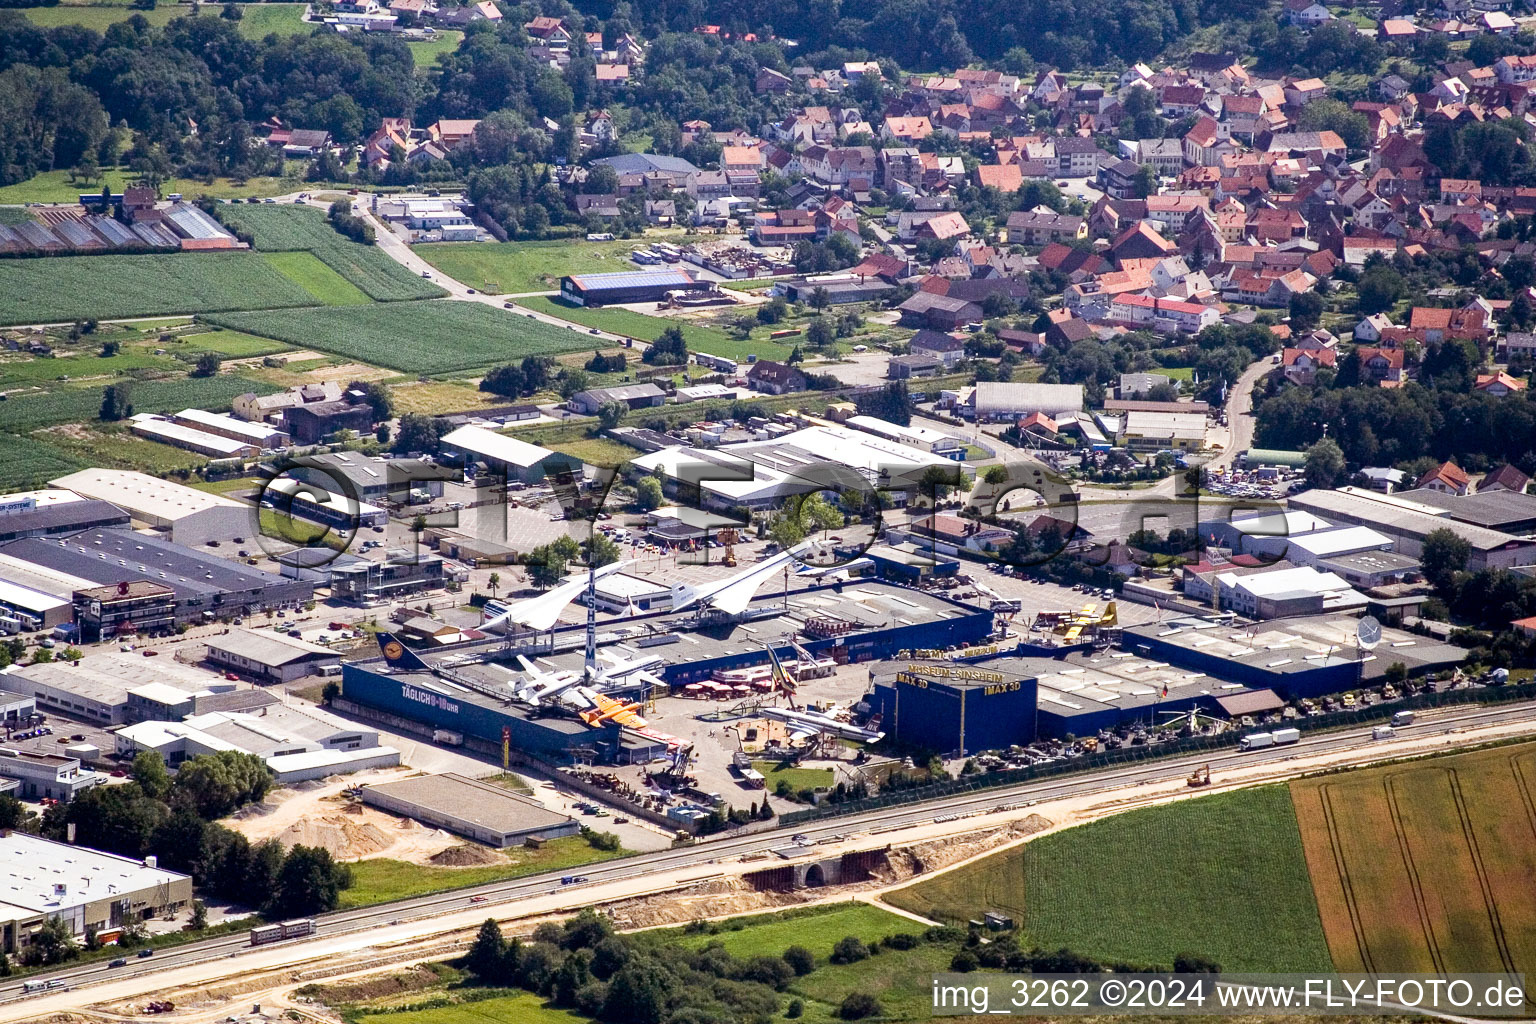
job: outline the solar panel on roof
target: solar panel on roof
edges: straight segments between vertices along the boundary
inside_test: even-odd
[[[583,289],[603,289],[692,284],[693,280],[691,275],[681,269],[670,269],[654,271],[626,271],[594,274],[572,275],[571,279],[576,286]]]

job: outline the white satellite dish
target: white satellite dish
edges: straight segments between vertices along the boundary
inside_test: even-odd
[[[1360,619],[1357,628],[1357,645],[1364,650],[1371,650],[1380,643],[1382,636],[1382,627],[1380,622],[1374,617],[1367,615]]]

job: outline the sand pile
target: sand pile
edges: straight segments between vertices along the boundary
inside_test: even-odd
[[[447,867],[464,867],[489,865],[505,862],[505,856],[487,847],[476,845],[457,845],[441,851],[428,859],[432,865]]]
[[[307,818],[292,824],[273,837],[284,846],[303,845],[322,848],[338,859],[351,859],[376,854],[390,847],[396,841],[387,831],[371,823],[352,821],[344,814],[335,814],[317,818]]]

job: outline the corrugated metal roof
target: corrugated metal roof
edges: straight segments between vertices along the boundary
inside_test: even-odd
[[[695,282],[693,276],[680,268],[651,271],[627,271],[593,274],[571,275],[570,279],[575,286],[583,290],[600,289],[686,286]]]

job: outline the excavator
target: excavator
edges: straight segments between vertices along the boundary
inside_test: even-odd
[[[1209,765],[1205,764],[1197,768],[1187,779],[1187,786],[1191,788],[1199,788],[1209,786],[1212,782]]]

